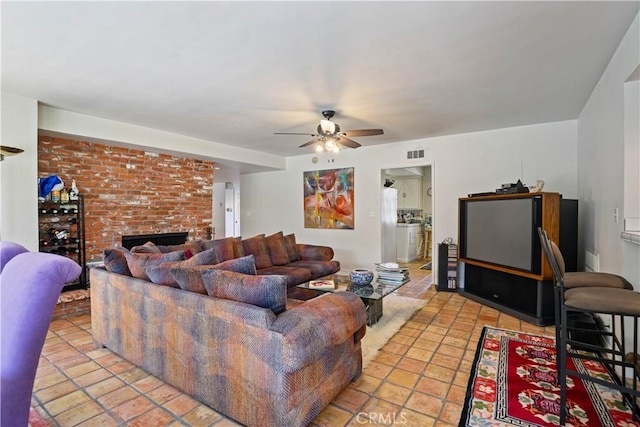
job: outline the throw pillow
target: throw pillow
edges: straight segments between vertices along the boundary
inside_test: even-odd
[[[207,294],[206,288],[201,273],[206,270],[215,269],[230,271],[246,274],[257,275],[253,254],[248,256],[222,262],[215,265],[187,266],[181,265],[170,269],[170,273],[173,277],[180,288],[184,290],[203,294]]]
[[[120,249],[113,248],[103,250],[103,260],[106,270],[112,272],[128,276],[132,276],[131,272],[129,269],[126,257],[124,253],[129,251],[124,248]]]
[[[164,254],[160,253],[156,254],[138,253],[125,253],[128,266],[132,276],[138,278],[150,281],[150,279],[146,272],[146,268],[152,265],[158,265],[167,262],[185,260],[184,251],[177,251],[175,252],[171,252]]]
[[[215,268],[222,270],[232,271],[245,274],[253,275],[257,275],[257,271],[254,254],[222,262],[215,265]]]
[[[284,236],[289,259],[290,263],[291,262],[299,261],[301,257],[298,250],[294,233]]]
[[[268,268],[273,266],[273,264],[270,257],[265,235],[261,234],[248,239],[243,240],[242,242],[244,253],[248,255],[251,254],[255,256],[256,269]]]
[[[173,268],[197,266],[200,265],[210,265],[219,264],[214,250],[210,249],[199,253],[183,261],[179,261],[165,262],[161,264],[148,266],[145,270],[151,281],[156,284],[178,288],[180,287],[176,280],[171,272]]]
[[[276,266],[285,265],[290,262],[286,244],[284,236],[282,232],[279,232],[266,237],[266,240],[272,264]]]
[[[207,290],[207,294],[213,297],[232,300],[270,309],[277,315],[286,309],[287,281],[286,276],[276,275],[253,276],[234,272],[215,269],[211,269],[202,272],[205,286]]]
[[[175,245],[157,245],[161,252],[164,253],[183,250],[186,252],[188,250],[194,255],[203,251],[204,249],[202,240],[191,240],[193,241],[188,241],[183,244]]]
[[[201,273],[202,271],[215,268],[213,265],[199,265],[201,266],[181,267],[183,266],[170,268],[170,273],[173,277],[179,288],[188,291],[206,295],[207,293],[205,285]]]
[[[153,242],[148,242],[143,245],[135,246],[131,248],[130,252],[135,253],[147,253],[154,254],[161,253],[160,248],[156,246]]]

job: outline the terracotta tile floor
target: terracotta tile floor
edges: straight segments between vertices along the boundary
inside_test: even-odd
[[[541,328],[449,292],[437,292],[431,284],[431,271],[419,269],[425,259],[411,264],[410,282],[398,291],[399,295],[428,300],[426,306],[414,315],[386,345],[364,370],[362,376],[346,388],[313,422],[311,426],[385,426],[394,424],[412,426],[454,426],[458,424],[469,374],[482,327],[486,325],[553,336],[553,327]],[[44,419],[44,426],[230,426],[236,423],[131,364],[106,349],[96,348],[90,334],[90,315],[52,320],[39,365],[31,404]]]

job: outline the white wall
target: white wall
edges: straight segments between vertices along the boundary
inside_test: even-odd
[[[586,104],[578,119],[578,194],[580,202],[580,234],[584,248],[600,255],[600,270],[625,275],[634,285],[636,290],[640,290],[640,251],[638,246],[621,241],[620,235],[623,229],[624,183],[624,83],[640,63],[640,19],[636,17]],[[620,221],[616,223],[613,216],[615,207],[620,209]]]
[[[37,144],[37,122],[38,118],[37,101],[5,93],[1,93],[1,144],[23,149],[23,153],[5,159],[0,165],[0,239],[12,241],[19,243],[33,251],[38,251],[38,233],[37,218],[38,210],[37,161],[38,157]]]
[[[286,161],[283,157],[264,153],[164,131],[67,111],[43,105],[38,107],[38,126],[41,130],[55,134],[71,135],[91,141],[103,143],[113,143],[144,150],[150,148],[157,152],[165,152],[169,154],[190,155],[195,158],[224,162],[226,160],[253,165],[258,165],[267,169],[276,169],[284,167]]]
[[[374,262],[380,262],[381,246],[380,208],[381,174],[382,169],[432,164],[434,169],[433,195],[434,223],[434,243],[440,242],[449,236],[457,240],[457,200],[471,193],[493,191],[503,183],[514,182],[521,178],[525,184],[533,184],[538,178],[546,181],[545,191],[562,193],[565,198],[577,198],[576,121],[559,122],[426,139],[402,143],[374,146],[342,151],[330,163],[330,157],[320,155],[318,164],[312,164],[313,154],[287,158],[287,170],[241,176],[242,236],[249,237],[256,234],[280,231],[287,233],[294,232],[298,242],[324,244],[333,247],[345,270],[361,266],[372,268]],[[303,221],[303,194],[302,173],[309,170],[351,167],[355,167],[355,230],[341,230],[305,229]],[[425,159],[406,160],[406,150],[425,149]]]

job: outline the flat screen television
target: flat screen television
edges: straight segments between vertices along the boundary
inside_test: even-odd
[[[536,274],[541,274],[541,248],[537,233],[537,227],[542,226],[542,197],[538,196],[528,197],[500,198],[496,199],[460,199],[460,257],[468,259]]]

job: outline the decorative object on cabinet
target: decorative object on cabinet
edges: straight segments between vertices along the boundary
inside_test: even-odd
[[[61,178],[56,175],[51,175],[44,178],[38,178],[39,202],[50,201],[59,202],[59,199],[54,201],[54,192],[58,192],[58,198],[59,196],[59,191],[64,188],[64,183]]]
[[[354,167],[347,168],[322,170],[303,172],[304,198],[304,228],[345,229],[354,229]]]
[[[84,220],[84,200],[82,195],[78,195],[78,199],[64,203],[49,201],[39,201],[38,221],[39,225],[39,251],[57,254],[71,259],[79,264],[82,269],[80,276],[72,282],[66,284],[63,290],[83,289],[87,288],[85,235]]]

